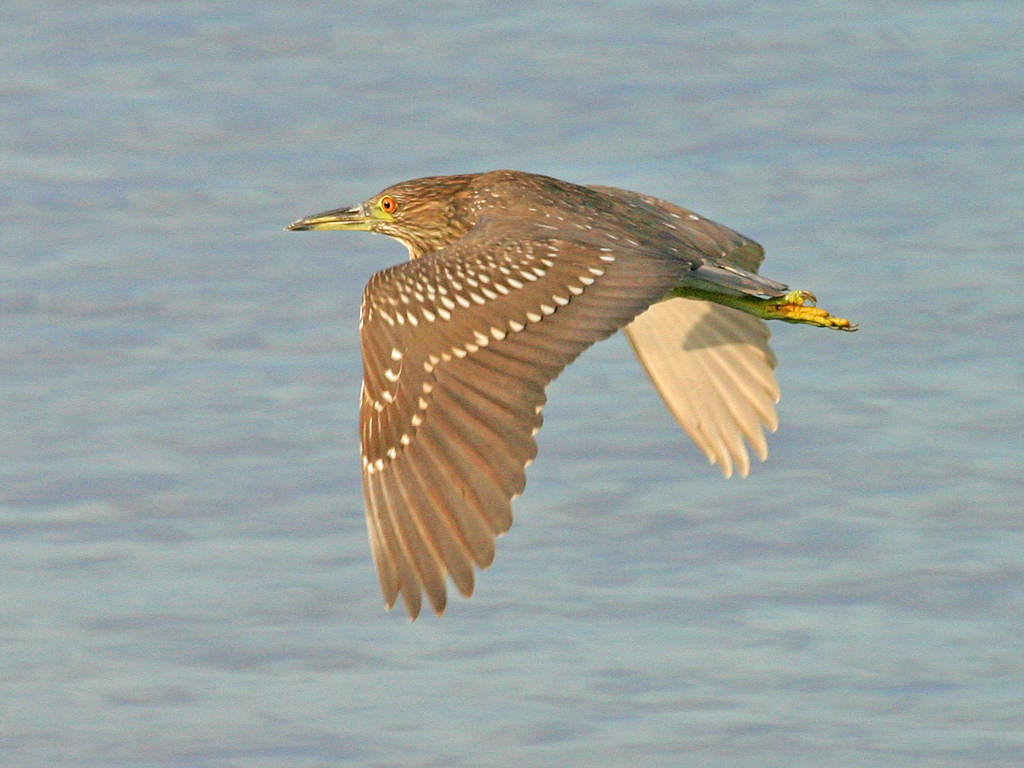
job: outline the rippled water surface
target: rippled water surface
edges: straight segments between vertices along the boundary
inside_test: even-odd
[[[838,2],[338,3],[14,2],[0,10],[0,586],[0,762],[10,767],[323,768],[327,766],[744,766],[1018,766],[1024,764],[1024,265],[1024,59],[1020,10],[1006,2]],[[511,167],[659,194],[736,228],[768,246],[765,274],[817,293],[825,306],[862,324],[855,336],[779,324],[774,330],[784,397],[771,457],[745,480],[722,480],[668,417],[620,336],[596,346],[551,387],[539,457],[494,566],[480,578],[476,596],[412,624],[382,609],[365,539],[354,424],[360,376],[355,322],[362,285],[375,270],[406,257],[400,245],[368,235],[284,233],[282,225],[302,215],[359,200],[404,177]]]

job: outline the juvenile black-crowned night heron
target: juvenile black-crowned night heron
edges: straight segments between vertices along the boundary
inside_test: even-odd
[[[411,261],[375,273],[364,291],[360,324],[364,374],[360,414],[363,478],[370,543],[385,601],[391,608],[400,594],[411,618],[418,616],[424,592],[437,614],[445,610],[447,576],[467,598],[474,589],[474,565],[483,568],[493,562],[495,538],[511,527],[511,503],[525,488],[525,469],[534,458],[546,386],[587,347],[624,327],[635,351],[675,418],[726,476],[749,471],[748,445],[763,460],[768,453],[763,428],[775,430],[778,393],[765,318],[846,330],[856,327],[813,306],[813,296],[757,275],[764,249],[744,236],[666,201],[616,188],[579,185],[513,170],[478,174],[424,178],[396,184],[357,206],[309,216],[289,226],[291,230],[365,230],[388,235],[406,244]]]

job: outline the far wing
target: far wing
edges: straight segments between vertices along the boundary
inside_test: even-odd
[[[773,372],[777,361],[769,345],[770,334],[764,322],[730,308],[702,301],[673,299],[653,305],[624,330],[635,352],[671,412],[712,463],[718,463],[727,478],[736,469],[743,477],[750,471],[747,444],[762,461],[768,454],[763,428],[777,429],[775,405],[780,396]],[[665,200],[611,187],[594,187],[656,215],[666,226],[676,230],[707,256],[726,265],[757,273],[765,252],[758,243],[733,230]],[[709,266],[707,270],[711,279],[721,269]]]
[[[768,455],[763,428],[774,431],[778,424],[775,406],[780,396],[774,373],[776,359],[769,345],[770,334],[764,322],[731,308],[708,302],[674,298],[653,305],[624,329],[635,352],[672,414],[713,464],[717,463],[726,477],[731,476],[735,468],[741,476],[747,476],[750,466],[747,444],[762,461]]]

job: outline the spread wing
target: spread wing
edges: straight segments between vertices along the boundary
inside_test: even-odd
[[[672,414],[712,463],[719,464],[725,477],[730,477],[734,468],[742,477],[748,474],[750,463],[746,442],[762,461],[768,456],[764,428],[774,431],[778,424],[775,406],[780,396],[774,373],[776,359],[769,345],[770,334],[764,322],[734,309],[704,301],[675,298],[653,305],[624,329],[634,351]]]
[[[775,407],[780,393],[773,373],[777,361],[769,345],[770,334],[764,322],[734,309],[702,301],[673,299],[655,304],[624,329],[635,352],[672,414],[713,464],[718,463],[727,478],[735,470],[746,477],[750,464],[746,442],[762,461],[768,454],[763,428],[775,431],[778,422]],[[686,279],[728,277],[720,273],[733,267],[756,274],[765,254],[762,246],[737,232],[666,201],[632,192],[606,187],[594,187],[656,216],[665,227],[678,231],[710,260]]]
[[[400,594],[411,617],[418,615],[423,591],[437,613],[446,607],[446,574],[467,597],[474,586],[473,566],[486,567],[494,557],[494,539],[511,525],[511,502],[525,487],[525,468],[536,455],[534,436],[541,426],[546,385],[587,347],[625,325],[675,285],[700,259],[670,258],[569,240],[542,226],[493,217],[444,250],[379,272],[370,280],[364,295],[361,324],[364,378],[360,416],[364,488],[371,546],[385,600],[390,607]]]

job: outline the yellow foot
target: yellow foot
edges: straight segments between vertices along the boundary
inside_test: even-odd
[[[858,326],[845,319],[832,316],[826,311],[815,306],[816,298],[810,291],[792,291],[781,297],[769,299],[763,299],[750,296],[736,296],[684,287],[677,287],[671,291],[670,296],[709,301],[731,307],[765,320],[777,320],[845,331],[856,331]]]
[[[810,291],[793,291],[778,299],[766,300],[763,310],[765,319],[776,319],[794,323],[808,324],[820,327],[846,331],[856,331],[858,326],[843,318],[834,317],[827,311],[816,306],[816,297]]]

